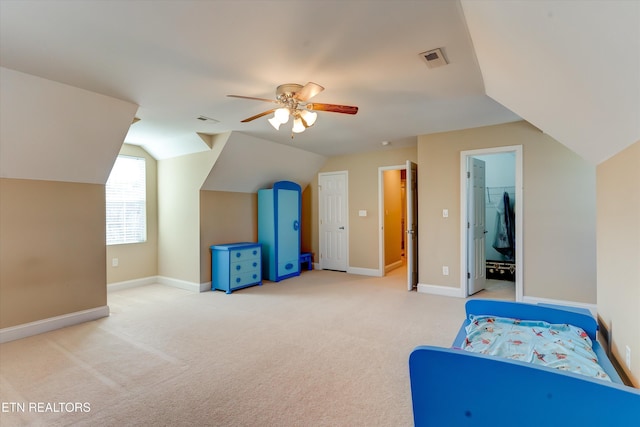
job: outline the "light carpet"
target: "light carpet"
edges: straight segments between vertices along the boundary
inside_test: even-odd
[[[158,284],[109,293],[110,317],[0,345],[0,423],[3,427],[26,425],[149,426],[412,426],[412,414],[408,367],[408,356],[416,345],[450,345],[464,317],[464,300],[406,291],[405,269],[397,269],[382,279],[329,271],[303,271],[302,276],[226,294],[222,292],[195,293]]]

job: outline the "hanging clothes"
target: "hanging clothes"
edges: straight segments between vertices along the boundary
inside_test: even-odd
[[[514,239],[515,231],[515,216],[513,211],[508,193],[504,191],[502,202],[497,206],[496,221],[496,232],[493,245],[493,248],[504,256],[506,260],[513,260],[515,256],[515,243]]]

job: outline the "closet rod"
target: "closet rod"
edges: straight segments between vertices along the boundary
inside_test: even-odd
[[[486,187],[487,197],[487,201],[490,203],[495,203],[495,201],[492,201],[492,196],[501,198],[505,191],[508,193],[510,197],[515,197],[515,186],[499,186],[497,187]]]

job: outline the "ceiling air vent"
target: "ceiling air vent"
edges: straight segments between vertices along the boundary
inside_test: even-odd
[[[442,53],[441,49],[437,48],[439,49],[435,49],[420,53],[420,56],[424,59],[426,63],[429,68],[434,68],[446,65],[448,64]]]
[[[213,124],[219,123],[219,121],[215,119],[204,116],[200,116],[196,118],[201,121],[206,122]]]

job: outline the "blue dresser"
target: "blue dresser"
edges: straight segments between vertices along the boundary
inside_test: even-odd
[[[211,246],[212,256],[212,290],[222,290],[229,294],[233,291],[251,286],[262,284],[261,243],[254,243],[244,242]]]
[[[296,183],[289,181],[278,181],[269,189],[259,189],[258,194],[258,241],[262,244],[263,252],[263,278],[276,282],[284,279],[300,275],[300,243],[301,233],[300,229],[301,211],[301,187]]]

